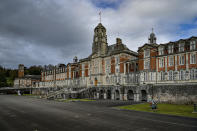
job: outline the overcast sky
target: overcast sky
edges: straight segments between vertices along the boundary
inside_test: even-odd
[[[18,64],[25,64],[25,66],[38,65],[65,63],[72,62],[73,56],[78,56],[78,58],[83,58],[89,56],[92,48],[93,34],[94,27],[99,23],[99,11],[102,11],[102,24],[107,28],[108,42],[109,45],[114,44],[116,37],[120,37],[124,43],[133,51],[137,51],[138,47],[141,46],[148,41],[148,36],[151,32],[152,26],[157,37],[157,43],[165,43],[183,38],[187,38],[193,36],[197,36],[197,0],[0,0],[0,65],[9,68],[17,68]]]

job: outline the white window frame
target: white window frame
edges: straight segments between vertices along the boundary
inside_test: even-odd
[[[184,52],[184,48],[185,44],[184,43],[180,43],[179,46],[179,52]]]
[[[146,49],[145,51],[144,49],[144,58],[150,57],[150,49]]]
[[[148,73],[146,72],[143,73],[144,77],[144,81],[148,81]]]
[[[174,51],[174,45],[168,45],[168,54],[172,54]]]
[[[164,58],[159,58],[159,67],[162,68],[164,67]]]
[[[150,80],[153,81],[154,80],[153,76],[154,76],[153,72],[151,72],[150,75]]]
[[[149,69],[150,67],[150,59],[145,59],[144,62],[144,69]]]
[[[161,71],[160,74],[160,79],[161,81],[165,80],[165,78],[164,73],[166,72]]]
[[[195,53],[191,53],[190,56],[190,64],[196,64],[196,54]]]
[[[179,65],[184,65],[185,63],[185,56],[183,55],[179,55]]]
[[[179,80],[185,80],[185,76],[184,78],[185,73],[184,70],[180,70],[179,75]]]
[[[197,79],[197,70],[195,69],[191,69],[190,72],[190,79],[192,80]]]
[[[196,48],[196,41],[192,40],[191,42],[190,40],[190,50],[195,50]]]
[[[174,73],[171,69],[169,72],[169,79],[170,81],[174,80]]]
[[[174,56],[169,56],[168,59],[168,66],[173,66],[174,64]]]
[[[159,47],[159,55],[164,55],[164,47]]]

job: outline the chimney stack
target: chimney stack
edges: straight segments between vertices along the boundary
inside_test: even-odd
[[[118,45],[122,44],[122,40],[120,38],[116,38],[116,44]]]

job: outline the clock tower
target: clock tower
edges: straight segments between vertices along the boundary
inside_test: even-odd
[[[93,42],[92,49],[92,54],[96,54],[95,53],[99,56],[103,56],[107,54],[108,43],[107,42],[106,28],[100,23],[95,27],[94,32]]]

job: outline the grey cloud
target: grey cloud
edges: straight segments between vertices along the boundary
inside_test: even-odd
[[[126,45],[131,49],[136,51],[138,47],[145,43],[152,27],[154,27],[158,39],[158,43],[166,42],[180,38],[186,34],[197,35],[197,32],[194,28],[189,31],[182,31],[181,35],[179,35],[181,31],[179,28],[180,24],[189,23],[195,18],[197,18],[197,9],[195,6],[197,2],[196,0],[175,0],[141,0],[143,1],[135,0],[122,0],[118,9],[105,8],[105,9],[100,9],[95,5],[92,4],[91,0],[14,0],[0,0],[0,64],[9,67],[17,67],[17,64],[22,63],[28,66],[36,64],[54,64],[71,62],[73,57],[76,55],[80,58],[86,57],[91,53],[91,49],[93,34],[93,30],[99,21],[98,12],[102,10],[102,23],[107,28],[108,42],[110,44],[115,44],[115,37],[121,37]],[[107,2],[118,2],[118,0],[111,0]]]

